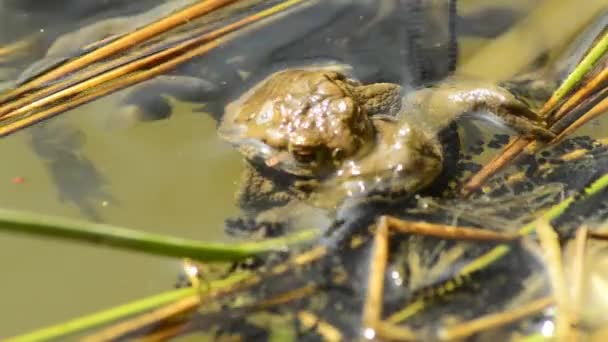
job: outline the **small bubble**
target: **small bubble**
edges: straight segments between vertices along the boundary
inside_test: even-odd
[[[370,340],[374,339],[376,334],[374,329],[370,328],[366,328],[363,333],[365,339],[369,339]]]
[[[555,327],[553,322],[549,320],[548,320],[544,322],[541,328],[541,332],[544,337],[553,337],[554,335],[554,333]]]

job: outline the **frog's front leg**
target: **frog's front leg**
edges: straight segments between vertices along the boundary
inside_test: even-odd
[[[330,224],[326,216],[326,211],[314,207],[306,203],[310,190],[302,190],[298,180],[292,180],[273,169],[260,165],[253,165],[246,161],[241,180],[241,186],[236,195],[237,204],[243,211],[243,215],[235,219],[228,219],[226,223],[229,234],[256,233],[260,233],[263,237],[273,231],[270,235],[293,228],[312,227],[322,228]]]
[[[138,122],[159,120],[169,118],[172,113],[172,109],[167,97],[173,97],[180,100],[197,103],[205,103],[205,110],[217,118],[221,115],[221,111],[213,105],[219,92],[219,88],[209,81],[195,77],[185,76],[163,75],[154,78],[131,87],[127,89],[120,94],[119,103],[120,109],[109,119],[112,126],[127,126]]]
[[[468,80],[449,80],[434,87],[426,88],[412,93],[405,99],[406,115],[419,115],[424,116],[421,121],[427,123],[432,131],[439,131],[453,121],[463,115],[476,113],[487,114],[488,112],[519,133],[525,136],[548,140],[553,138],[555,134],[546,128],[544,119],[533,111],[506,89],[486,81]]]

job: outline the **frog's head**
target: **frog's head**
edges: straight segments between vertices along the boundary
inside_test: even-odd
[[[295,175],[313,177],[319,177],[335,170],[343,160],[361,152],[374,141],[374,129],[370,119],[351,91],[353,82],[340,73],[316,70],[290,70],[273,74],[234,103],[227,107],[227,112],[219,131],[221,136],[237,145],[248,159],[262,158],[268,166],[276,167]]]

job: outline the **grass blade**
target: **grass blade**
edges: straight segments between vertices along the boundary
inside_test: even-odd
[[[223,244],[203,242],[171,236],[138,231],[106,224],[101,224],[7,209],[0,209],[0,231],[14,232],[102,245],[156,255],[174,257],[184,257],[207,262],[232,261],[263,253],[282,249],[291,244],[310,240],[317,236],[318,230],[314,229],[301,231],[288,236],[256,242]]]
[[[126,304],[107,310],[102,311],[86,316],[48,327],[29,333],[7,339],[5,342],[24,342],[45,341],[62,337],[114,321],[125,317],[150,310],[160,306],[174,302],[187,297],[196,295],[198,289],[194,288],[180,288]]]

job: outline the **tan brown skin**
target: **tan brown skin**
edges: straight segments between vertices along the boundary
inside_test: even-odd
[[[485,82],[466,80],[448,80],[435,87],[417,90],[402,98],[399,85],[384,83],[364,85],[338,72],[319,69],[292,69],[274,73],[229,105],[219,129],[220,136],[237,146],[247,160],[263,162],[264,166],[276,169],[293,176],[308,179],[304,183],[317,185],[313,192],[316,204],[333,206],[347,196],[353,196],[373,190],[392,192],[415,192],[432,183],[442,170],[443,150],[437,139],[438,132],[463,113],[474,111],[489,111],[522,134],[548,138],[554,135],[542,127],[542,120],[505,89]]]
[[[329,71],[289,70],[272,75],[248,92],[235,102],[227,106],[226,113],[219,129],[220,136],[236,145],[247,158],[258,156],[264,159],[267,165],[281,168],[294,175],[314,177],[334,171],[345,159],[361,152],[368,147],[375,134],[369,112],[383,112],[392,110],[400,96],[400,87],[392,84],[377,84],[365,86],[336,72]]]

